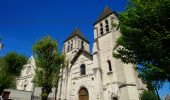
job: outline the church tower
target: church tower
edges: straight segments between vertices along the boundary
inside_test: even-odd
[[[64,68],[61,72],[62,76],[59,83],[58,92],[58,96],[57,96],[59,100],[115,100],[139,100],[139,83],[137,75],[133,65],[129,64],[125,64],[119,59],[115,59],[112,55],[113,51],[117,48],[116,41],[121,34],[119,30],[112,26],[112,23],[118,23],[117,14],[108,7],[105,8],[94,24],[94,36],[93,49],[92,54],[90,53],[89,42],[83,35],[81,31],[76,28],[64,42],[63,52],[66,56],[68,62],[68,66]]]
[[[84,36],[82,32],[77,28],[76,28],[64,42],[63,53],[65,53],[68,59],[69,60],[71,61],[74,56],[79,50],[83,50],[87,52],[90,52],[89,42]]]
[[[64,41],[63,52],[66,56],[67,62],[68,60],[68,65],[62,72],[62,78],[59,84],[59,92],[58,96],[59,98],[63,98],[63,100],[65,100],[67,98],[69,100],[76,100],[74,99],[78,97],[75,95],[76,96],[71,95],[73,96],[70,95],[73,94],[77,88],[74,87],[75,81],[73,83],[74,77],[78,77],[80,76],[79,73],[79,68],[76,68],[75,63],[73,66],[73,64],[77,59],[82,52],[85,52],[86,54],[90,54],[90,49],[89,42],[84,36],[82,32],[77,28],[73,30],[73,31],[68,38]],[[79,83],[78,81],[77,83]],[[75,74],[76,73],[78,74]]]
[[[103,95],[103,100],[133,100],[139,100],[138,92],[137,87],[137,78],[135,77],[135,73],[134,66],[130,64],[125,64],[118,59],[113,58],[112,54],[114,49],[117,47],[116,42],[117,38],[120,37],[121,34],[119,30],[112,26],[112,23],[114,23],[118,24],[118,21],[117,14],[108,7],[105,7],[105,8],[99,17],[95,22],[93,25],[94,25],[94,34],[93,53],[93,60],[100,69],[101,70],[101,74],[102,86],[101,84]]]

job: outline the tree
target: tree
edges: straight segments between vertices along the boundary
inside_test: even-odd
[[[54,100],[58,99],[57,98],[57,95],[58,91],[59,81],[62,80],[61,78],[63,77],[63,72],[64,68],[68,68],[68,63],[65,59],[65,55],[63,55],[63,58],[62,58],[64,62],[63,62],[61,67],[60,70],[58,70],[55,74],[53,83],[53,87],[55,87],[55,99]],[[63,81],[61,81],[61,82],[62,82]],[[60,88],[61,88],[61,87],[60,86]]]
[[[35,72],[36,74],[34,80],[36,85],[42,87],[42,91],[41,98],[43,100],[47,100],[48,96],[51,91],[53,86],[53,82],[55,81],[57,75],[56,75],[60,70],[62,68],[65,61],[65,56],[60,53],[58,49],[58,46],[56,40],[53,39],[49,36],[47,36],[42,39],[36,42],[33,46],[33,52],[35,59],[36,64],[36,68]]]
[[[150,81],[157,85],[162,85],[163,83],[164,82],[168,80],[170,83],[170,29],[170,0],[130,0],[128,4],[127,8],[125,12],[119,14],[119,21],[118,29],[119,27],[122,34],[121,37],[117,39],[117,44],[120,46],[115,50],[114,51],[113,56],[122,60],[123,62],[141,65],[142,67],[138,66],[138,69],[142,78]]]
[[[7,72],[5,73],[9,73],[7,74],[14,76],[19,76],[21,72],[21,68],[22,69],[24,64],[26,64],[27,60],[26,56],[22,54],[23,55],[19,55],[15,52],[11,52],[7,54],[6,54],[3,58],[5,65],[3,69]]]
[[[6,74],[7,73],[1,70],[0,73],[1,73],[0,76],[0,95],[2,95],[3,90],[7,88],[14,88],[16,83],[15,81],[16,77],[14,76],[10,76]]]
[[[155,94],[153,92],[149,91],[143,91],[143,92],[140,97],[140,100],[159,100]]]
[[[9,88],[17,86],[16,85],[16,79],[20,74],[22,68],[25,63],[26,65],[27,59],[25,55],[19,55],[15,52],[11,52],[7,54],[4,57],[0,58],[0,74],[1,72],[0,77],[0,94],[2,94],[2,93],[5,88]]]

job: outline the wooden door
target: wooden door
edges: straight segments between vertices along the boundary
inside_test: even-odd
[[[89,95],[87,89],[83,88],[81,88],[79,92],[79,100],[89,100]]]

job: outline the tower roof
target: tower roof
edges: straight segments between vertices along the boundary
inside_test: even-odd
[[[70,35],[64,42],[65,42],[76,36],[80,37],[80,38],[89,43],[89,42],[85,37],[81,31],[77,28],[76,28]]]
[[[94,23],[93,25],[97,24],[98,22],[110,15],[114,13],[117,17],[117,15],[116,12],[112,11],[112,9],[111,9],[107,6],[106,6],[100,15]]]

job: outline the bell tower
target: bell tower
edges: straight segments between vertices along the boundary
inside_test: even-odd
[[[135,75],[135,71],[133,65],[129,64],[125,64],[119,59],[117,59],[113,58],[112,54],[114,49],[117,48],[116,40],[121,36],[120,30],[117,30],[116,27],[113,27],[112,23],[118,24],[119,23],[118,21],[117,14],[108,7],[105,7],[105,8],[94,24],[94,34],[93,53],[93,59],[96,59],[97,64],[101,70],[101,74],[103,91],[104,100],[109,100],[108,95],[116,100],[126,100],[132,98],[135,100],[138,100],[138,96],[137,91],[138,93],[137,86]]]
[[[64,42],[63,51],[63,53],[65,53],[68,59],[71,60],[79,50],[83,50],[87,52],[90,52],[89,43],[89,42],[84,36],[82,32],[77,28],[76,28]]]
[[[117,31],[115,27],[112,26],[113,23],[118,24],[118,21],[116,12],[112,11],[109,7],[106,6],[103,11],[97,19],[93,25],[94,27],[94,44],[95,42],[98,49],[99,47],[99,43],[104,46],[100,46],[100,50],[102,51],[107,49],[108,50],[113,50],[114,45],[115,47],[116,39],[121,35],[119,31]],[[105,44],[109,44],[108,45],[104,45]],[[97,45],[98,43],[98,47]],[[96,49],[95,47],[94,49]],[[106,46],[108,47],[105,47]]]
[[[100,71],[101,77],[101,86],[99,87],[103,87],[101,89],[101,95],[100,93],[102,100],[108,100],[111,98],[117,98],[114,100],[117,100],[119,95],[118,92],[118,84],[115,82],[118,82],[116,64],[115,65],[115,60],[112,55],[113,49],[116,44],[116,39],[119,35],[120,37],[120,32],[115,29],[112,25],[113,22],[116,23],[118,22],[117,18],[117,14],[108,7],[106,6],[102,12],[93,25],[94,29],[94,34],[93,53],[93,59],[95,63]],[[114,94],[113,96],[111,95]]]

